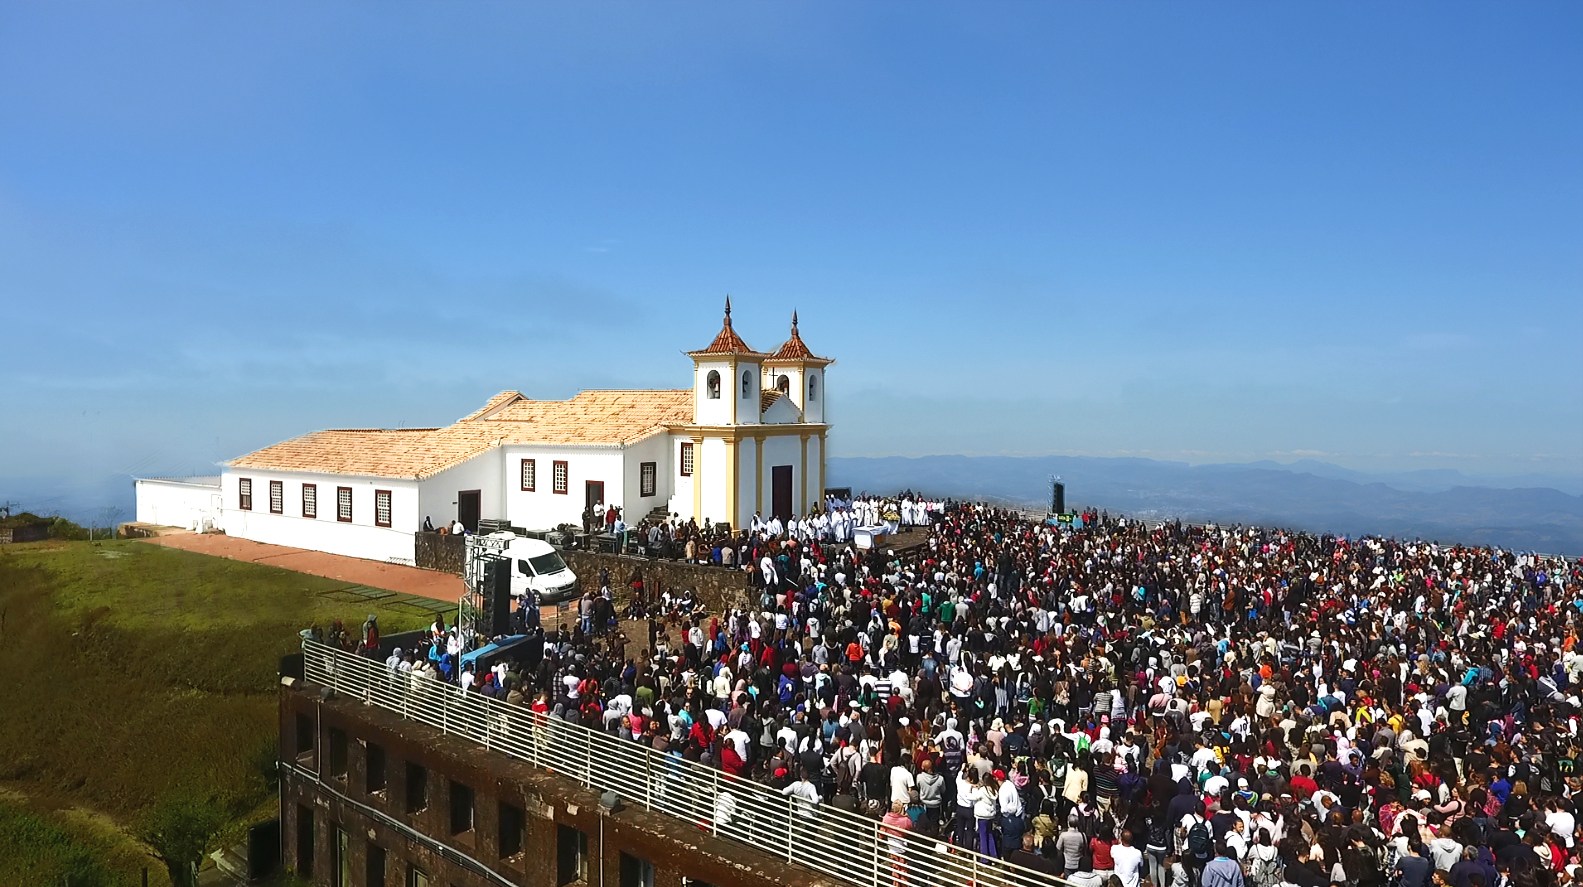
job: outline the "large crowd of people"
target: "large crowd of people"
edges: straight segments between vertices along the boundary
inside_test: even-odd
[[[419,664],[440,678],[766,784],[814,811],[826,804],[872,816],[890,834],[922,834],[1094,887],[1325,887],[1545,887],[1581,876],[1583,772],[1575,772],[1583,723],[1583,567],[1574,559],[1384,538],[1351,539],[1269,529],[1149,523],[1086,513],[1077,529],[978,504],[928,510],[928,544],[896,555],[767,524],[718,539],[752,582],[752,606],[721,613],[693,612],[671,633],[655,617],[641,646],[591,620],[547,633],[543,659],[531,668],[505,664],[482,676]],[[455,632],[439,624],[428,657],[455,663]]]
[[[742,528],[706,520],[684,519],[675,513],[658,517],[646,516],[634,525],[629,525],[616,507],[592,507],[584,516],[585,531],[596,530],[619,538],[622,550],[640,550],[647,556],[729,568],[745,567],[744,552],[757,539],[792,539],[801,543],[840,546],[854,543],[860,529],[878,529],[890,535],[915,527],[926,527],[945,510],[947,502],[906,491],[893,496],[876,496],[865,494],[848,498],[829,496],[805,515],[791,515],[784,519],[772,514],[754,514]],[[602,513],[602,522],[592,519]]]

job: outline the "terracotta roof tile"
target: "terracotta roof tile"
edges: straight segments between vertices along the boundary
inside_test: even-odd
[[[624,445],[641,440],[668,427],[692,421],[693,391],[675,390],[587,390],[566,401],[532,401],[515,392],[503,392],[469,417],[444,428],[408,429],[341,429],[316,432],[260,449],[230,462],[231,468],[285,470],[422,480],[501,445]]]
[[[428,476],[458,464],[497,445],[498,441],[489,438],[485,429],[479,429],[458,433],[451,427],[439,429],[338,429],[315,432],[267,447],[229,462],[232,469],[266,469],[395,478],[418,478]]]
[[[793,311],[790,337],[771,356],[771,360],[826,360],[815,355],[804,342],[800,336],[796,311]]]
[[[732,328],[730,300],[728,296],[725,303],[724,317],[722,328],[710,345],[701,350],[689,353],[696,354],[738,354],[759,355]]]
[[[779,399],[784,396],[782,392],[776,389],[769,389],[761,392],[761,412],[766,411]]]
[[[513,401],[526,399],[519,391],[507,390],[499,393],[491,398],[480,409],[465,417],[464,421],[482,418],[493,411]]]
[[[508,443],[628,444],[647,437],[664,426],[691,422],[693,410],[693,392],[689,389],[664,389],[660,390],[587,390],[567,401],[539,401],[523,399],[498,409],[483,419],[458,424],[486,425],[498,428]]]

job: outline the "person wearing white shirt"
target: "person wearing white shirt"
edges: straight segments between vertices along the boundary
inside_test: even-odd
[[[1115,875],[1121,880],[1122,887],[1140,887],[1144,862],[1143,853],[1134,846],[1134,836],[1130,829],[1123,829],[1121,841],[1111,847]]]
[[[1003,779],[997,791],[997,803],[999,810],[1003,847],[1021,847],[1022,835],[1027,829],[1027,820],[1021,796],[1011,779]],[[1005,774],[996,771],[997,778]]]
[[[618,722],[632,711],[633,701],[631,696],[623,693],[612,697],[607,703],[603,715],[603,722],[607,728],[613,722]]]
[[[1552,799],[1545,814],[1545,821],[1547,825],[1565,847],[1572,848],[1574,843],[1573,837],[1576,825],[1574,815],[1562,805],[1558,799]]]
[[[910,759],[904,755],[900,762],[893,766],[890,771],[890,799],[892,803],[901,803],[905,805],[911,803],[911,794],[915,786],[915,778],[910,768]]]
[[[1247,856],[1248,846],[1245,823],[1242,819],[1238,818],[1233,820],[1231,829],[1225,834],[1224,839],[1227,847],[1235,854],[1235,858],[1240,861]]]

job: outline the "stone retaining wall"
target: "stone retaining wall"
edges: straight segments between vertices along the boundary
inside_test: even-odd
[[[610,574],[613,592],[622,593],[633,570],[641,570],[647,589],[656,594],[666,590],[693,589],[704,611],[716,614],[737,607],[747,607],[750,599],[750,581],[746,572],[736,569],[704,566],[662,559],[562,549],[560,554],[579,577],[585,592],[597,592],[600,569],[607,569]]]
[[[693,589],[705,611],[715,613],[747,606],[750,599],[750,584],[747,573],[741,570],[705,566],[664,559],[562,548],[558,549],[566,562],[577,575],[585,593],[597,592],[600,571],[609,570],[613,593],[624,596],[628,579],[634,569],[641,570],[647,588],[656,594],[665,590]],[[415,534],[415,562],[418,567],[462,576],[466,557],[465,537],[420,532]]]

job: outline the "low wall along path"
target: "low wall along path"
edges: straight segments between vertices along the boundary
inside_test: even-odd
[[[591,594],[599,592],[598,580],[602,570],[609,570],[613,595],[622,600],[626,600],[628,580],[635,569],[641,571],[647,589],[652,595],[667,590],[693,589],[704,612],[721,613],[733,608],[748,606],[750,599],[750,581],[746,571],[687,563],[674,560],[561,548],[562,557],[577,575],[583,593]],[[415,542],[416,563],[422,568],[462,576],[465,557],[465,537],[418,532]]]

